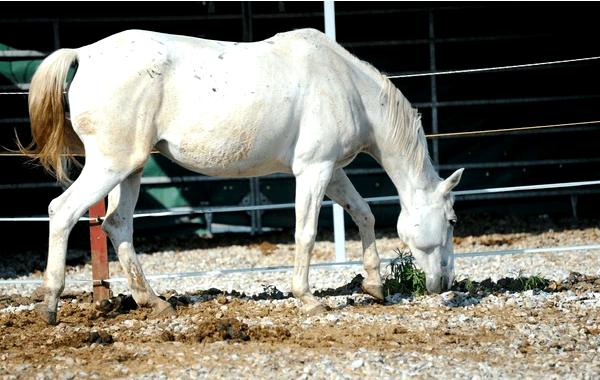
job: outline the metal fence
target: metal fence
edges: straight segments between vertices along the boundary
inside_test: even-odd
[[[430,121],[427,127],[433,135],[439,133],[439,113],[440,109],[498,104],[556,103],[561,102],[597,99],[600,95],[596,94],[553,96],[535,96],[488,99],[440,100],[438,83],[440,75],[460,75],[493,71],[535,70],[545,68],[547,62],[479,69],[440,71],[438,62],[439,48],[449,44],[477,41],[493,41],[512,40],[527,37],[519,34],[504,36],[481,36],[445,37],[436,32],[441,12],[465,9],[470,10],[484,7],[480,5],[463,6],[419,7],[403,9],[338,9],[335,15],[339,18],[350,18],[411,15],[421,15],[427,24],[427,38],[393,40],[341,41],[342,46],[352,49],[371,47],[388,48],[394,46],[422,46],[428,49],[428,71],[406,73],[390,72],[389,76],[397,83],[409,78],[421,77],[429,82],[430,99],[425,102],[413,102],[416,107],[428,110]],[[317,5],[306,11],[289,11],[290,5],[279,2],[273,12],[257,11],[259,7],[250,3],[242,3],[237,13],[233,5],[228,6],[225,13],[218,12],[219,4],[208,2],[199,10],[203,13],[195,15],[90,17],[45,17],[0,18],[0,24],[44,24],[50,26],[53,49],[61,48],[67,32],[75,26],[90,23],[109,25],[121,23],[146,24],[152,23],[158,25],[171,22],[196,22],[210,20],[224,20],[235,21],[242,39],[249,41],[260,35],[256,30],[260,24],[272,20],[287,20],[298,19],[310,26],[318,24],[325,14]],[[439,170],[450,170],[462,167],[474,169],[522,168],[589,164],[599,162],[597,157],[518,160],[511,161],[444,163],[440,158],[438,138],[431,141],[431,154],[435,167]],[[185,176],[144,178],[142,183],[145,187],[169,183],[181,185],[206,181],[220,181],[220,179],[189,174]],[[46,53],[33,50],[0,52],[0,62],[21,59],[33,59],[43,57]],[[262,198],[260,192],[262,178],[248,179],[249,192],[246,198],[250,205],[262,205]],[[519,193],[512,196],[553,196],[562,195],[574,199],[582,193],[573,193],[569,190],[547,191],[541,189],[534,193]],[[53,183],[10,183],[0,184],[0,190],[53,187],[58,186]],[[252,232],[260,233],[263,225],[262,214],[251,210],[250,217]],[[350,168],[347,172],[351,176],[384,174],[381,168],[359,169]],[[0,118],[0,123],[6,127],[17,124],[21,126],[27,125],[28,119],[24,117]],[[598,57],[551,61],[555,67],[582,63],[584,59],[594,59]],[[589,127],[569,128],[569,132],[589,130]],[[557,133],[567,132],[567,128],[558,128],[548,132]],[[286,178],[290,176],[274,175],[263,179]],[[590,189],[585,194],[596,193],[597,189]],[[2,88],[1,90],[16,92],[13,88]],[[22,83],[19,87],[26,90],[28,84]],[[488,195],[489,199],[506,195]],[[538,130],[526,133],[540,133]],[[572,205],[577,204],[576,200],[572,200]]]
[[[414,73],[390,73],[390,78],[397,80],[405,78],[424,77],[429,79],[430,97],[429,102],[415,102],[416,107],[429,109],[431,122],[430,129],[433,136],[440,134],[438,113],[441,108],[450,107],[475,106],[489,104],[519,104],[598,99],[600,95],[594,94],[583,95],[527,97],[446,101],[440,101],[438,97],[438,76],[443,75],[459,75],[518,70],[533,70],[542,67],[558,67],[581,62],[598,60],[598,56],[522,64],[444,71],[437,70],[436,59],[436,49],[439,44],[448,43],[448,39],[435,38],[435,10],[427,9],[411,9],[410,12],[426,12],[428,19],[429,34],[427,39],[363,43],[341,43],[347,47],[400,45],[427,45],[429,49],[429,71]],[[570,197],[573,214],[577,215],[577,195],[600,193],[598,180],[508,187],[466,190],[454,192],[457,197],[464,200],[530,197],[565,195]],[[138,218],[217,213],[222,212],[251,212],[251,231],[260,232],[262,228],[261,211],[294,208],[294,203],[276,204],[262,204],[260,193],[260,178],[250,178],[248,204],[216,207],[194,207],[138,211],[133,217]],[[501,162],[445,164],[440,161],[438,138],[433,138],[431,145],[432,159],[437,170],[447,170],[462,167],[479,169],[596,163],[600,161],[597,157],[581,158],[508,161]],[[252,40],[252,21],[270,18],[307,17],[322,17],[323,13],[319,12],[298,15],[288,14],[253,14],[246,3],[240,15],[207,15],[200,17],[135,18],[135,21],[195,20],[206,19],[241,19],[244,40]],[[584,121],[584,125],[572,126],[576,123],[562,123],[543,131],[524,128],[509,128],[496,133],[572,133],[597,128],[597,121]],[[181,185],[206,181],[220,181],[224,179],[197,175],[188,175],[173,177],[146,177],[142,179],[142,186],[162,184]],[[60,33],[62,22],[76,23],[85,21],[106,22],[128,21],[128,18],[54,19],[21,20],[25,22],[36,22],[51,23],[53,32],[54,48],[60,48]],[[7,190],[58,187],[55,182],[1,183],[0,190]],[[46,54],[33,51],[12,51],[0,55],[0,60],[39,58]],[[347,169],[348,175],[361,175],[384,174],[383,170],[379,168],[355,169]],[[0,221],[9,222],[44,221],[48,218],[44,216],[25,217],[1,217]],[[376,204],[397,203],[399,198],[394,195],[366,198],[368,202]],[[28,123],[28,118],[3,118],[0,123],[6,126]],[[16,91],[12,88],[3,88],[5,95],[23,96],[27,91]],[[292,178],[288,175],[279,174],[263,177],[268,179],[279,178]],[[14,22],[14,20],[0,19],[0,24]],[[20,89],[27,89],[27,84],[19,84]],[[323,205],[330,206],[333,202],[325,201]],[[345,255],[338,260],[345,262]],[[81,218],[90,221],[96,218]],[[341,12],[337,15],[352,14]]]

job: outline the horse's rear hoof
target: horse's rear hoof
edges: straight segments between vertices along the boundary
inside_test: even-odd
[[[306,305],[302,306],[301,310],[303,314],[309,316],[313,316],[323,314],[329,311],[331,309],[330,308],[319,303],[315,304]]]
[[[176,311],[175,310],[171,305],[170,303],[161,300],[162,302],[153,307],[153,311],[150,315],[149,317],[153,319],[158,318],[163,318],[176,315]]]
[[[381,285],[375,285],[365,284],[363,281],[362,286],[362,288],[365,293],[370,295],[379,301],[382,302],[384,301],[383,288]]]
[[[45,322],[49,325],[56,325],[57,323],[57,312],[48,310],[47,305],[43,303],[42,303],[35,306],[35,310],[39,317]]]

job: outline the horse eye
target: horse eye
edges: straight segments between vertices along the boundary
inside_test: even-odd
[[[455,226],[457,222],[457,219],[450,219],[449,221],[450,225]]]

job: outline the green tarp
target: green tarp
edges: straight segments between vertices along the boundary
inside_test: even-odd
[[[16,85],[30,83],[32,76],[42,60],[10,60],[0,61],[0,74],[12,83]],[[0,44],[0,51],[6,51],[15,50],[15,49],[1,43]]]

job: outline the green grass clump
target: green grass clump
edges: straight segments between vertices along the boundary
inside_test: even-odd
[[[548,280],[545,279],[537,275],[534,275],[530,277],[525,277],[524,280],[523,289],[526,290],[544,289],[548,284]]]
[[[424,295],[426,292],[426,280],[424,272],[415,267],[414,263],[414,259],[410,252],[403,252],[397,249],[395,251],[397,256],[390,264],[390,274],[385,278],[383,286],[384,295],[387,296],[398,293],[403,294],[417,296]]]
[[[470,293],[474,293],[476,291],[475,286],[470,278],[467,277],[465,280],[465,287],[466,291]]]

